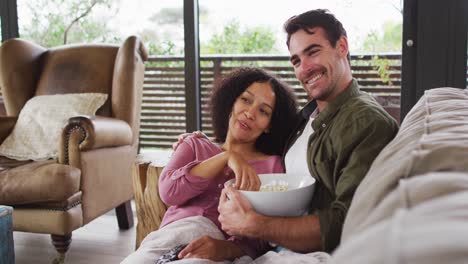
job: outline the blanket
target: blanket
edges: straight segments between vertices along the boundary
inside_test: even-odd
[[[225,239],[223,233],[207,218],[200,216],[195,216],[176,221],[149,234],[142,242],[138,250],[127,257],[121,264],[142,263],[154,264],[159,257],[178,245],[189,243],[194,240],[202,236],[207,235],[216,239]],[[320,252],[307,254],[301,254],[288,251],[275,252],[271,251],[253,261],[249,256],[244,256],[233,261],[226,261],[218,262],[205,259],[185,259],[169,262],[176,264],[225,264],[229,263],[240,264],[247,264],[251,263],[260,264],[271,264],[303,263],[316,264],[327,263],[330,258],[328,254]]]

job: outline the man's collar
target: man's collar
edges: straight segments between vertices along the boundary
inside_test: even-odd
[[[309,118],[314,111],[317,107],[317,103],[316,100],[312,100],[303,107],[302,111],[302,115],[304,119],[309,119]]]
[[[337,112],[339,108],[349,100],[349,98],[357,96],[360,93],[358,84],[357,80],[353,78],[351,82],[347,88],[333,99],[321,112],[322,116],[327,116],[332,115],[336,112]]]

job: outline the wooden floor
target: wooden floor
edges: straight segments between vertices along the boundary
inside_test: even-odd
[[[107,214],[96,219],[87,225],[73,232],[71,246],[66,256],[65,263],[70,264],[111,264],[119,263],[135,249],[136,217],[134,227],[128,230],[119,230],[115,215]],[[51,264],[57,254],[51,242],[50,235],[26,233],[22,232],[14,232],[14,240],[16,264]]]

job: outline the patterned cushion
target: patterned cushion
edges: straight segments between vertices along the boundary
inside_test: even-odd
[[[12,132],[4,141],[0,146],[0,155],[19,160],[44,160],[57,157],[58,153],[58,146],[62,128],[70,117],[81,115],[93,115],[99,107],[103,105],[107,98],[107,94],[95,93],[81,93],[79,94],[63,94],[36,96],[29,100],[22,109],[19,115],[18,120]]]

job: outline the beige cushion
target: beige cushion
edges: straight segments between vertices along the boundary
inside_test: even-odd
[[[438,88],[425,91],[424,95],[412,109],[404,120],[397,135],[377,157],[356,192],[344,223],[342,238],[342,243],[346,243],[350,237],[363,231],[372,223],[377,223],[377,219],[367,221],[372,213],[387,196],[391,192],[397,188],[401,179],[425,175],[429,172],[440,171],[468,172],[468,89]],[[393,211],[387,211],[386,215],[392,215]]]
[[[53,160],[39,161],[31,161],[27,162],[10,160],[4,157],[0,157],[0,204],[6,204],[11,205],[53,202],[61,202],[65,201],[70,197],[78,192],[80,188],[81,173],[80,169],[68,165],[60,164]]]
[[[438,264],[442,263],[459,264],[466,264],[468,260],[468,226],[466,220],[468,216],[468,208],[466,204],[468,197],[468,190],[456,191],[438,196],[407,208],[403,207],[394,211],[392,215],[364,230],[360,233],[351,237],[333,253],[331,263],[340,264],[384,263],[401,264],[407,263],[416,264]],[[446,173],[452,177],[468,178],[468,173],[462,173],[456,174]],[[441,178],[445,173],[440,173]],[[417,189],[416,185],[412,187]]]
[[[45,160],[51,158],[56,158],[58,154],[58,146],[62,128],[70,117],[81,115],[93,115],[99,107],[103,105],[107,98],[107,94],[95,93],[81,93],[77,94],[63,94],[36,96],[26,102],[19,115],[18,120],[12,132],[0,146],[0,155],[19,160]]]
[[[458,192],[468,192],[468,173],[456,172],[433,172],[422,175],[418,175],[407,179],[400,179],[397,188],[388,194],[370,214],[366,219],[365,226],[371,226],[392,216],[396,210],[403,208],[411,208],[425,202]],[[437,215],[439,212],[435,212]]]

